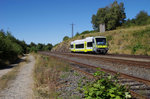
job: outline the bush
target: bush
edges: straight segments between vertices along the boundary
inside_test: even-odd
[[[132,47],[132,54],[135,54],[138,49],[142,49],[144,47],[139,43],[138,43]]]
[[[108,41],[111,41],[113,39],[112,35],[109,35],[106,37]]]
[[[63,41],[65,41],[69,39],[68,35],[67,37],[66,35],[63,39]]]
[[[150,29],[148,28],[146,28],[146,29],[139,32],[137,32],[133,33],[134,40],[133,38],[132,42],[133,42],[130,47],[132,51],[132,54],[136,54],[136,51],[140,49],[144,49],[145,50],[144,54],[145,56],[150,49],[149,42],[150,33]]]
[[[27,46],[25,42],[24,41],[20,41],[18,40],[9,33],[11,32],[5,32],[2,30],[0,30],[0,58],[1,60],[0,64],[5,64],[6,62],[9,63],[14,62],[18,57],[18,55],[21,55],[26,52],[26,46]]]
[[[125,86],[118,84],[117,76],[112,77],[112,76],[103,77],[105,76],[103,75],[107,75],[105,73],[101,71],[96,71],[98,72],[94,73],[94,76],[98,77],[99,79],[91,83],[89,83],[84,86],[83,87],[82,91],[83,89],[85,96],[86,99],[115,99],[113,98],[118,99],[124,99],[131,98],[131,96],[128,90]]]

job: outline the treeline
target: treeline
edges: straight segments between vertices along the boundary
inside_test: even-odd
[[[50,51],[52,49],[53,45],[49,43],[45,45],[45,44],[40,43],[36,44],[35,43],[31,42],[29,46],[30,52],[44,51]]]
[[[140,11],[136,16],[135,18],[131,19],[127,19],[123,25],[121,25],[125,27],[136,26],[145,25],[150,24],[150,17],[147,12],[143,11]]]
[[[17,58],[18,60],[18,56],[21,55],[31,52],[35,52],[45,50],[51,50],[53,46],[51,45],[53,44],[46,44],[48,45],[42,44],[37,44],[37,45],[33,43],[29,44],[29,45],[24,42],[26,41],[21,41],[17,39],[13,36],[12,36],[10,32],[6,31],[8,32],[6,32],[2,30],[0,30],[0,65],[3,65],[8,64],[15,61]]]

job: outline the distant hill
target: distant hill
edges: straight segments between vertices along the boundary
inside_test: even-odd
[[[127,28],[122,28],[110,31],[107,31],[103,33],[98,33],[100,32],[93,33],[83,34],[76,36],[75,37],[71,39],[71,38],[60,43],[55,46],[51,51],[65,52],[69,52],[70,42],[74,40],[81,39],[92,36],[106,36],[108,41],[109,49],[108,53],[115,54],[124,54],[141,55],[150,55],[150,25],[145,25],[147,26],[135,26]]]

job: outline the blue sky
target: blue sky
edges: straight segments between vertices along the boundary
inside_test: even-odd
[[[75,24],[74,29],[74,33],[78,32],[80,33],[86,30],[92,30],[93,28],[92,29],[91,19],[92,15],[96,13],[98,9],[106,6],[113,2],[115,0],[0,0],[0,29],[4,29],[6,31],[11,31],[11,34],[17,38],[17,39],[26,41],[26,43],[35,42],[36,44],[39,43],[52,43],[53,45],[58,43],[61,42],[64,36],[68,36],[71,37],[71,25],[69,25],[73,22]],[[125,10],[127,18],[134,18],[139,11],[143,10],[149,13],[150,15],[150,0],[116,0],[119,2],[124,2]]]

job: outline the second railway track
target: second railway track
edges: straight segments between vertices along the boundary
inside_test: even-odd
[[[124,64],[137,66],[146,68],[150,68],[150,57],[145,57],[147,56],[143,57],[145,56],[141,56],[141,58],[138,56],[132,56],[130,57],[125,55],[125,57],[121,56],[109,55],[105,56],[107,55],[97,55],[83,54],[79,54],[65,53],[58,53],[60,54],[72,56],[80,57],[92,59],[90,58],[99,59],[100,59],[107,62],[112,62],[112,63],[116,62],[118,64]]]

